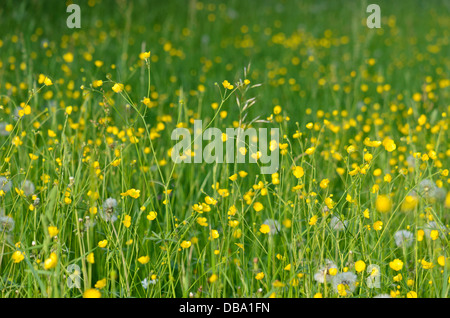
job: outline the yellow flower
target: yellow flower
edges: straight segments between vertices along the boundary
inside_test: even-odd
[[[119,83],[116,83],[112,88],[112,89],[115,93],[119,93],[123,91],[124,87],[124,85]]]
[[[334,208],[335,202],[333,201],[331,197],[327,197],[324,201],[327,206],[330,210]]]
[[[293,170],[293,172],[294,176],[298,179],[302,177],[304,175],[304,171],[302,167],[298,166],[296,166]]]
[[[195,211],[201,214],[203,213],[203,205],[201,204],[194,204],[192,207],[194,211]]]
[[[142,256],[138,258],[138,262],[144,265],[148,263],[150,259],[150,257],[148,256]]]
[[[122,221],[125,227],[128,228],[130,227],[131,223],[131,216],[127,215],[125,215],[124,218],[124,220]]]
[[[262,224],[259,231],[264,234],[268,234],[270,231],[270,229],[269,225],[263,224]]]
[[[208,281],[211,283],[213,283],[217,281],[218,277],[216,274],[212,274],[209,278]]]
[[[240,146],[239,151],[244,157],[247,152],[247,149],[245,147],[241,147]]]
[[[315,215],[310,218],[308,223],[312,226],[316,224],[318,220],[318,216],[316,215]]]
[[[351,203],[355,201],[355,199],[354,201],[352,197],[348,192],[346,196],[346,201]]]
[[[97,289],[101,289],[105,287],[106,285],[106,283],[107,281],[105,277],[104,279],[100,280],[97,281],[95,285],[95,286]]]
[[[407,298],[417,298],[417,293],[415,291],[411,291],[407,293]]]
[[[24,105],[26,106],[22,106],[24,107],[18,111],[18,115],[21,117],[23,117],[25,115],[29,115],[31,112],[31,107],[28,105]]]
[[[378,195],[376,201],[376,208],[379,212],[384,213],[391,211],[392,207],[392,202],[389,196],[387,195]]]
[[[190,241],[185,241],[187,240],[183,241],[180,245],[181,247],[185,249],[189,248],[192,244]]]
[[[265,276],[264,272],[259,272],[255,277],[256,280],[262,280]]]
[[[237,209],[233,204],[229,209],[227,213],[228,215],[233,216],[236,214],[237,210]]]
[[[44,83],[46,86],[50,86],[54,84],[53,83],[50,78],[46,77],[45,76]]]
[[[323,298],[323,297],[322,293],[317,293],[312,297],[315,298]]]
[[[11,256],[14,263],[19,263],[24,259],[24,255],[23,252],[19,251],[15,251],[12,255],[13,256]]]
[[[101,298],[101,293],[98,289],[92,288],[91,288],[87,290],[83,293],[83,298]]]
[[[147,219],[150,221],[154,220],[154,218],[155,220],[157,216],[157,212],[153,211],[152,211],[147,215]]]
[[[329,268],[328,270],[328,274],[332,276],[338,275],[337,274],[338,271],[337,268],[331,267],[333,268]]]
[[[142,52],[139,56],[140,59],[142,60],[149,59],[151,55],[151,52],[149,51],[147,52]]]
[[[234,86],[230,84],[227,80],[224,80],[222,83],[223,87],[226,89],[232,90],[234,87]]]
[[[105,248],[107,245],[108,241],[106,239],[98,242],[98,246],[101,248]]]
[[[441,256],[437,258],[439,259],[437,260],[439,265],[441,266],[445,266],[446,260],[445,256]]]
[[[337,289],[340,296],[345,297],[347,295],[346,286],[343,284],[338,284]]]
[[[235,243],[235,245],[236,245],[243,250],[244,250],[244,245],[241,243]]]
[[[255,202],[253,205],[253,209],[257,212],[260,212],[264,208],[263,204],[259,202]]]
[[[261,158],[262,154],[262,152],[258,151],[256,153],[252,153],[251,156],[253,159],[258,160]]]
[[[70,52],[69,52],[63,55],[63,57],[64,61],[68,63],[69,63],[73,62],[74,58],[73,54]]]
[[[97,87],[101,87],[103,85],[103,81],[101,80],[97,80],[93,82],[93,86],[96,88]]]
[[[38,81],[39,84],[43,84],[46,78],[47,77],[43,74],[39,74]]]
[[[7,124],[5,127],[5,131],[10,132],[13,130],[14,126],[11,124]]]
[[[380,231],[382,229],[383,223],[382,221],[376,221],[373,225],[374,230],[376,231]]]
[[[216,239],[219,237],[219,234],[217,230],[211,230],[209,239],[211,240]]]
[[[204,227],[208,226],[207,219],[208,218],[199,217],[198,219],[197,217],[197,222],[200,226],[204,226]]]
[[[119,164],[120,166],[121,160],[120,158],[117,159],[111,162],[111,165],[115,167],[117,167]]]
[[[403,262],[399,259],[394,259],[393,261],[389,263],[389,265],[392,269],[396,271],[400,271],[403,267]]]
[[[86,259],[88,263],[94,264],[95,262],[94,253],[89,253]]]
[[[421,262],[422,267],[425,269],[432,269],[430,268],[434,267],[433,263],[425,261],[426,260],[422,259]]]
[[[19,136],[16,136],[13,138],[11,143],[17,147],[23,144],[23,143],[20,138]]]
[[[307,148],[305,152],[307,155],[312,155],[315,151],[315,147],[309,147],[311,148]]]
[[[238,173],[241,178],[245,178],[248,174],[247,172],[243,171],[239,171]]]
[[[432,240],[435,240],[439,238],[439,231],[437,230],[433,230],[430,232],[430,236]]]
[[[320,183],[320,187],[323,189],[327,188],[329,184],[330,181],[327,179],[323,179]]]
[[[207,196],[206,195],[205,200],[206,205],[215,205],[217,204],[217,200],[216,200],[213,198],[209,196]]]
[[[414,196],[409,195],[407,196],[406,196],[401,206],[401,210],[404,212],[411,211],[415,209],[415,208],[418,204],[419,200]]]
[[[123,193],[121,193],[121,196],[129,196],[135,199],[137,199],[140,195],[140,190],[137,190],[133,188],[131,189],[130,189]]]
[[[292,221],[289,219],[284,219],[282,223],[283,223],[283,225],[287,228],[291,228],[292,224]]]
[[[48,232],[50,236],[51,237],[55,237],[59,232],[60,231],[56,228],[58,227],[53,226],[49,226],[48,228]]]
[[[51,269],[55,267],[56,267],[57,263],[57,257],[56,253],[52,252],[50,255],[50,257],[45,260],[44,263],[44,268],[47,269]]]
[[[394,141],[393,140],[389,138],[385,138],[383,141],[383,145],[388,152],[391,152],[395,150],[396,149],[396,145]]]
[[[370,213],[369,209],[367,209],[363,211],[363,214],[365,218],[369,219],[370,217]]]
[[[282,282],[278,280],[275,280],[272,284],[273,287],[277,288],[281,288],[285,286],[286,285]]]
[[[418,123],[421,127],[422,126],[426,123],[427,119],[427,116],[423,114],[421,114],[421,115],[418,119]]]
[[[355,263],[355,269],[358,273],[364,271],[366,267],[366,265],[364,261],[360,260]]]
[[[425,233],[424,231],[420,229],[419,231],[418,229],[417,235],[417,239],[419,242],[423,240]]]
[[[356,147],[352,145],[351,145],[347,147],[347,153],[352,154],[350,153],[356,152]]]
[[[217,190],[220,196],[225,197],[229,196],[229,192],[228,189],[219,189]]]
[[[364,160],[369,163],[372,161],[373,157],[373,155],[369,153],[365,153],[364,156]]]

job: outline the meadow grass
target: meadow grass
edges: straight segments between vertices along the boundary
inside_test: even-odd
[[[66,28],[66,3],[59,1],[6,1],[0,6],[0,290],[2,297],[200,297],[449,297],[449,121],[449,53],[450,7],[446,1],[380,1],[382,28],[370,30],[366,25],[368,1],[124,1],[91,0],[81,3],[81,29]],[[280,167],[276,174],[261,174],[260,163],[173,163],[171,132],[178,127],[192,128],[195,119],[201,119],[206,127],[279,128]]]

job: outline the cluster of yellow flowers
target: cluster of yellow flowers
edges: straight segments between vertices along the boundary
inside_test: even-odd
[[[207,25],[222,22],[234,30],[220,37],[199,34],[193,27],[176,27],[168,40],[171,27],[136,25],[124,43],[124,50],[101,58],[100,53],[119,40],[119,32],[101,27],[107,22],[99,19],[89,36],[83,31],[61,37],[60,42],[46,40],[41,26],[30,34],[30,51],[18,35],[7,36],[0,53],[0,224],[0,271],[11,274],[19,287],[22,275],[38,275],[60,282],[70,264],[80,264],[85,278],[83,297],[113,296],[120,284],[120,295],[173,296],[220,296],[231,284],[239,296],[259,296],[348,297],[355,294],[372,296],[385,291],[389,297],[415,297],[438,294],[450,281],[448,274],[449,211],[450,207],[448,88],[450,84],[444,65],[448,62],[442,51],[448,41],[445,32],[436,29],[423,36],[421,47],[416,37],[407,41],[398,37],[401,30],[394,16],[386,16],[387,27],[373,34],[383,39],[379,58],[369,51],[356,52],[360,42],[373,40],[327,29],[318,32],[290,27],[284,19],[274,18],[272,23],[236,24],[220,21],[220,16],[233,15],[227,4],[193,2],[194,8]],[[279,128],[281,140],[271,140],[268,151],[280,150],[278,170],[270,175],[260,174],[262,151],[252,152],[248,145],[236,147],[235,153],[255,160],[257,164],[174,164],[171,133],[179,127],[194,133],[196,119],[206,120],[209,128]],[[79,291],[50,283],[35,294],[74,295]],[[192,41],[209,45],[208,50],[186,53]],[[204,149],[194,146],[181,155],[193,157]],[[152,52],[146,50],[144,35],[151,36]],[[405,67],[422,74],[404,78]],[[233,137],[223,132],[218,139],[225,144]],[[13,50],[27,52],[24,57],[8,56]],[[355,53],[364,57],[361,63],[352,60]],[[252,65],[238,71],[250,58]],[[402,45],[403,50],[393,50],[393,44]],[[37,73],[31,74],[30,65],[35,65]]]

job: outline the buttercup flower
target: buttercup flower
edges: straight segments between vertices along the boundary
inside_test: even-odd
[[[403,263],[400,259],[396,259],[392,261],[389,264],[389,265],[392,269],[396,271],[400,271],[403,267]]]
[[[124,87],[124,85],[119,83],[117,83],[113,85],[112,90],[116,93],[121,93],[123,91]]]
[[[93,288],[86,290],[83,294],[83,298],[101,298],[101,293],[98,289],[94,288]]]

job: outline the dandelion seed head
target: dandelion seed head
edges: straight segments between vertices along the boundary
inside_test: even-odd
[[[35,186],[33,182],[29,180],[24,180],[21,184],[21,188],[26,196],[30,196],[34,194],[35,190]]]
[[[333,287],[336,292],[338,292],[338,286],[341,285],[345,286],[346,293],[350,292],[351,293],[355,290],[356,286],[357,275],[352,272],[344,272],[338,274],[333,278],[332,283]]]
[[[1,176],[0,177],[0,190],[2,190],[6,193],[10,191],[12,187],[12,182],[5,177]]]
[[[101,217],[106,221],[109,221],[114,222],[117,220],[117,216],[115,210],[115,209],[117,206],[117,200],[113,198],[107,198],[103,203],[103,213],[101,213]]]
[[[348,224],[348,221],[343,221],[339,218],[335,216],[333,216],[330,222],[330,225],[331,229],[340,232],[338,231],[342,231],[346,229]]]
[[[413,233],[407,230],[399,230],[401,231],[398,231],[394,234],[394,238],[395,242],[398,247],[404,247],[402,246],[408,247],[412,245],[414,237]]]
[[[325,281],[325,279],[328,281],[330,281],[333,276],[332,277],[329,273],[329,270],[333,268],[337,270],[337,266],[331,261],[327,259],[326,261],[325,259],[325,265],[319,268],[319,270],[315,273],[314,278],[317,282],[322,283],[326,282]]]

